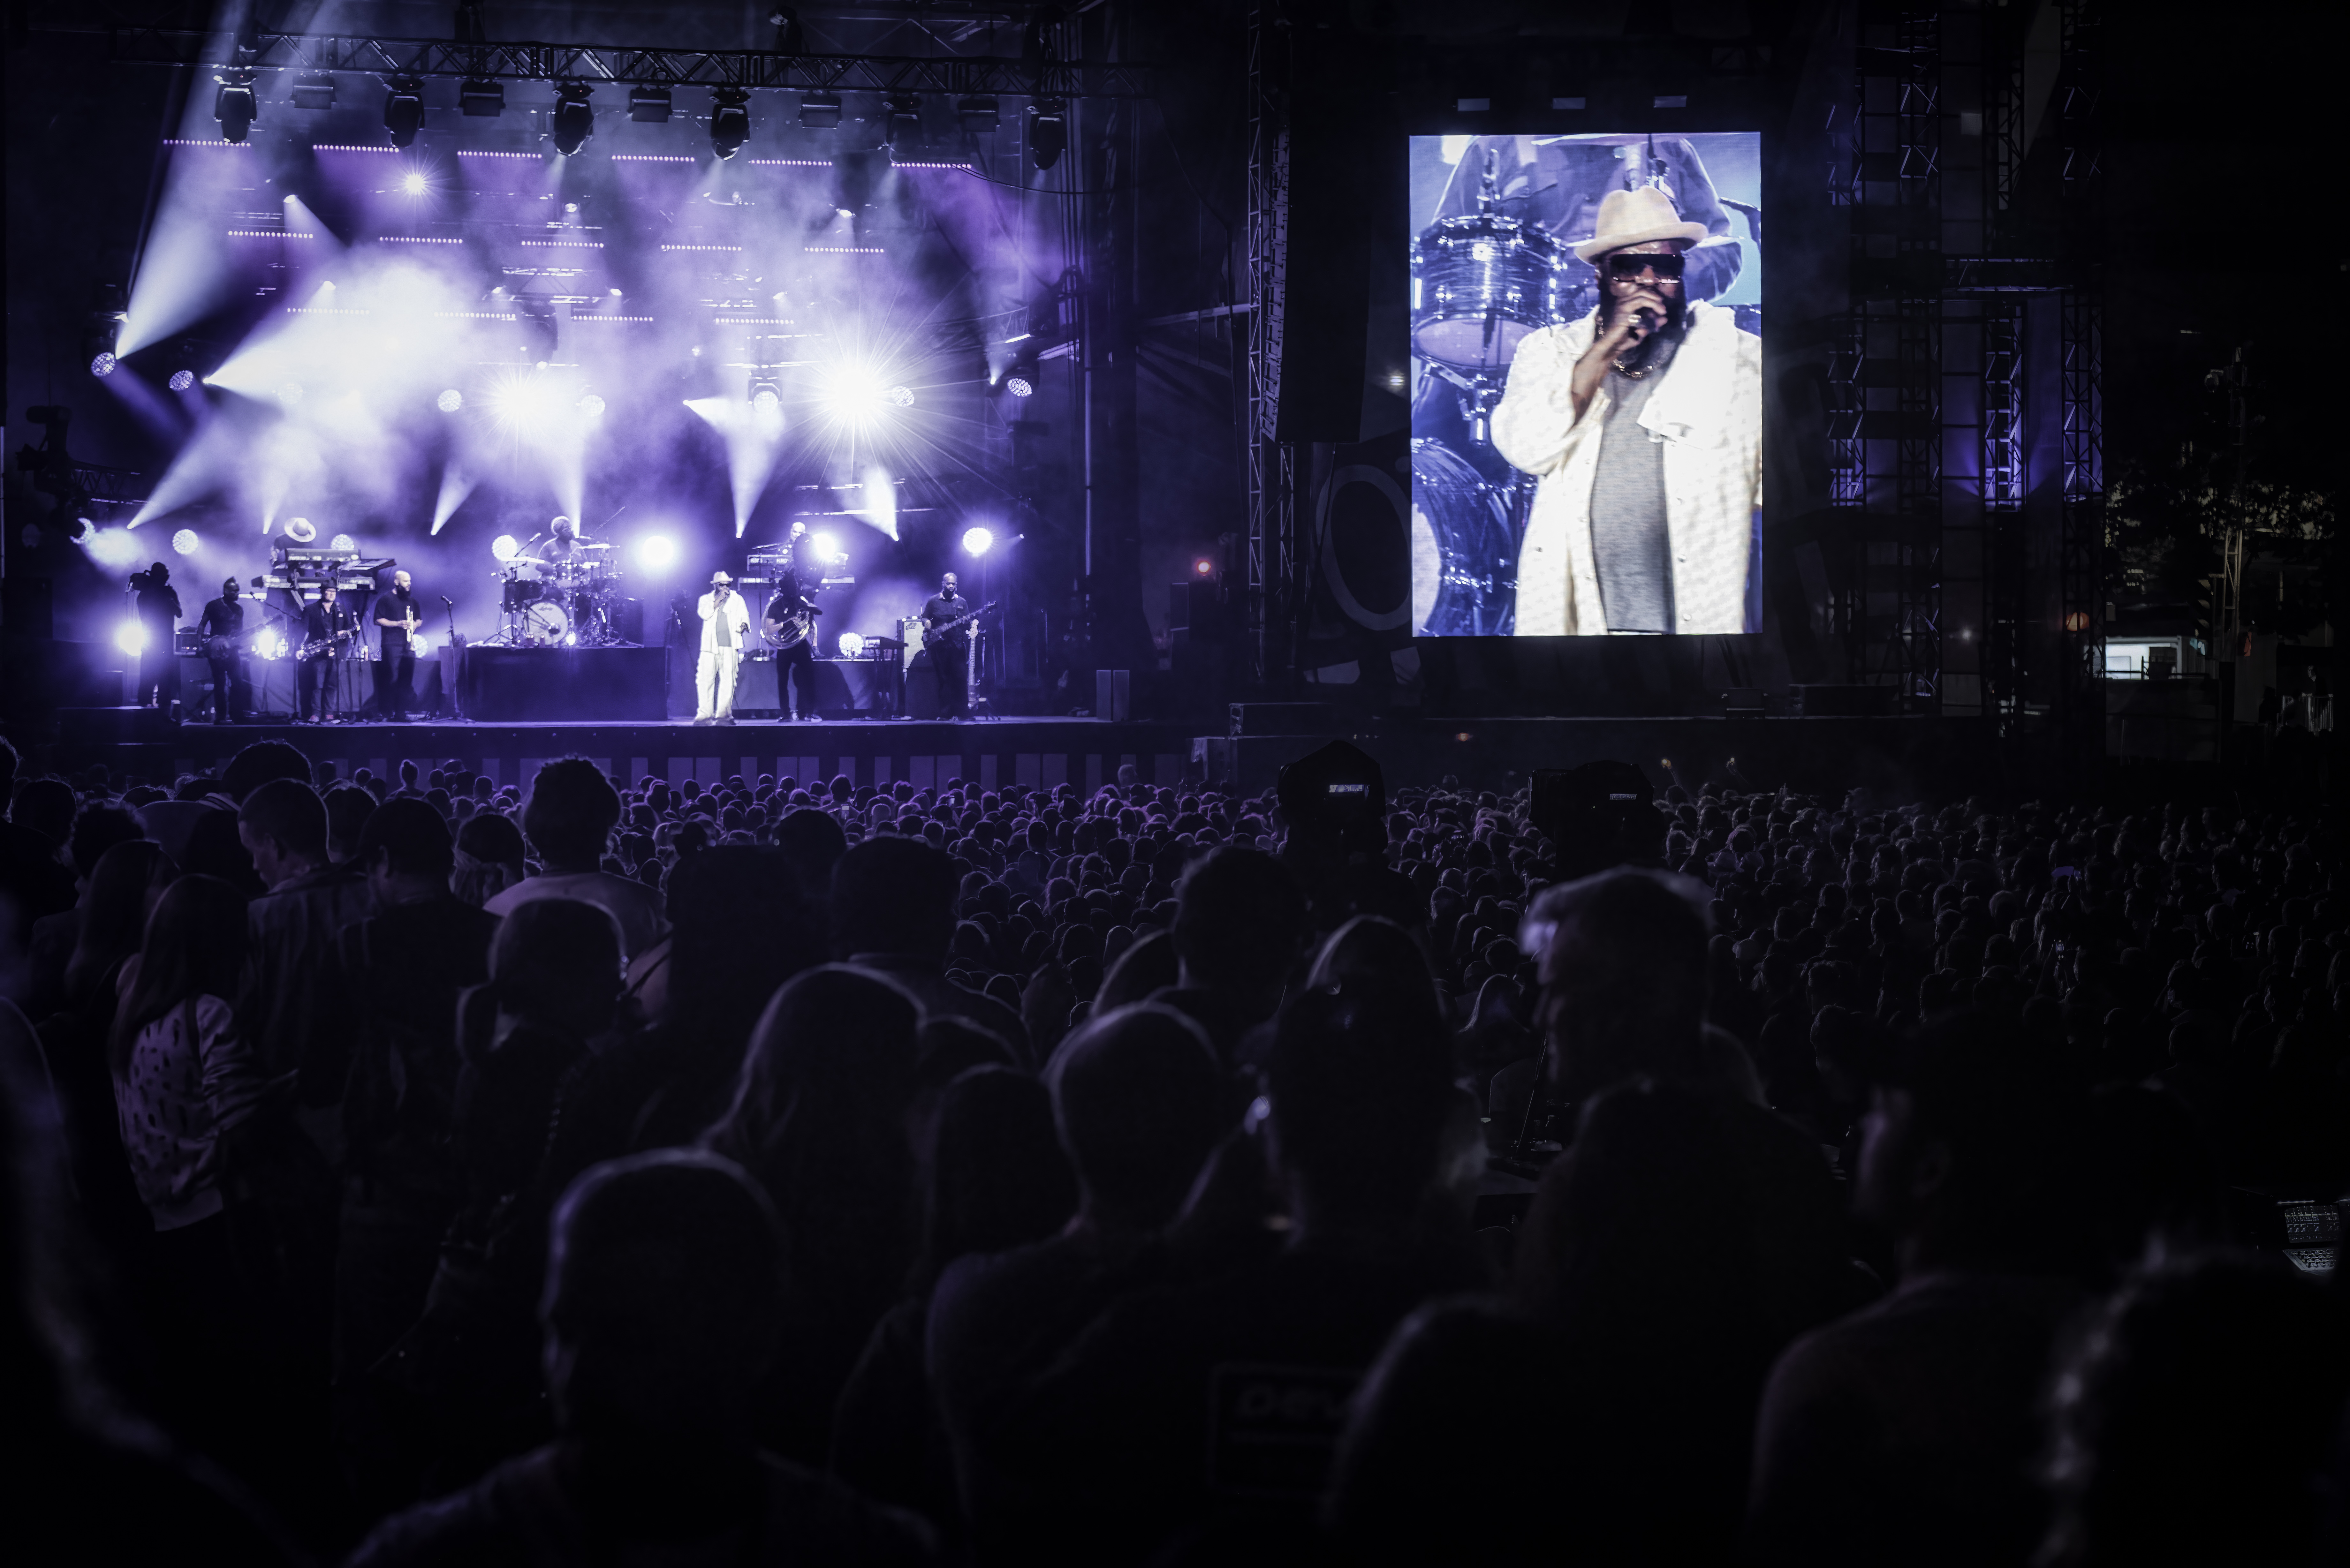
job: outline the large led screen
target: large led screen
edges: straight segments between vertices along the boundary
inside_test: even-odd
[[[1719,635],[1750,632],[1759,626],[1762,444],[1760,137],[1757,133],[1435,136],[1409,138],[1413,627],[1417,636]]]

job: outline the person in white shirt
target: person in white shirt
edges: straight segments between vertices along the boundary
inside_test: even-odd
[[[488,912],[504,918],[527,901],[546,898],[569,898],[595,905],[609,913],[619,929],[624,962],[656,943],[668,929],[660,892],[637,880],[603,872],[600,862],[620,815],[620,799],[610,782],[592,762],[575,757],[548,762],[537,773],[521,815],[522,830],[539,857],[541,872],[506,888],[482,906]]]
[[[712,575],[711,591],[701,597],[696,609],[702,625],[697,671],[698,707],[695,724],[733,724],[733,704],[740,660],[750,632],[751,618],[745,599],[733,591],[731,576],[722,569]]]

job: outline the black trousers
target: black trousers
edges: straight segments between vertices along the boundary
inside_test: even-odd
[[[171,627],[150,624],[147,628],[147,646],[140,656],[137,704],[164,707],[181,696],[181,676]]]
[[[409,644],[396,644],[386,639],[381,659],[376,664],[374,677],[379,714],[386,719],[421,707],[414,687],[415,658]]]
[[[298,716],[307,721],[323,716],[323,711],[336,700],[335,680],[338,660],[323,656],[299,661],[296,672]]]
[[[237,704],[234,698],[241,694],[237,690],[244,684],[240,659],[222,660],[207,658],[213,677],[213,699],[215,722],[224,724],[231,722]]]
[[[792,647],[777,651],[775,661],[779,701],[786,712],[804,718],[815,716],[816,683],[813,651],[809,642],[805,639]]]
[[[970,649],[968,644],[949,640],[930,645],[928,649],[937,678],[939,708],[941,718],[962,718],[969,716],[969,680]]]

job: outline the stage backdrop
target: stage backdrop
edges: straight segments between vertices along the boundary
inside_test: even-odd
[[[1419,136],[1408,138],[1410,234],[1410,628],[1416,637],[1741,634],[1760,629],[1762,391],[1761,139],[1759,133]],[[1607,343],[1619,313],[1638,324],[1631,340]],[[1632,245],[1657,258],[1605,271]]]

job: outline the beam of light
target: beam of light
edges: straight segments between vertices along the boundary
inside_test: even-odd
[[[93,527],[77,542],[91,559],[110,572],[125,571],[146,565],[150,556],[146,542],[137,537],[126,527]]]
[[[853,514],[895,541],[899,539],[896,485],[888,470],[876,466],[866,469],[862,482],[862,506],[851,510]]]
[[[436,535],[473,490],[477,482],[473,475],[452,464],[442,471],[431,532]]]
[[[821,532],[812,535],[812,543],[818,560],[826,564],[834,564],[846,560],[846,554],[841,548],[837,535],[829,532]]]
[[[743,537],[749,517],[775,469],[787,425],[779,399],[773,408],[752,400],[721,397],[685,400],[685,405],[722,435],[727,447],[729,474],[737,538]]]
[[[209,96],[192,91],[177,136],[182,141],[211,144],[172,147],[161,198],[141,249],[116,352],[125,357],[182,330],[223,303],[235,287],[243,261],[223,240],[223,213],[251,205],[241,192],[256,182],[254,161],[268,154],[253,149],[234,152],[219,144]]]
[[[639,564],[647,571],[657,574],[667,571],[674,563],[677,554],[676,545],[671,537],[663,535],[650,535],[639,540],[635,552]]]
[[[129,618],[119,624],[114,636],[115,646],[123,653],[135,658],[143,654],[147,642],[147,631],[142,623],[135,618]]]

